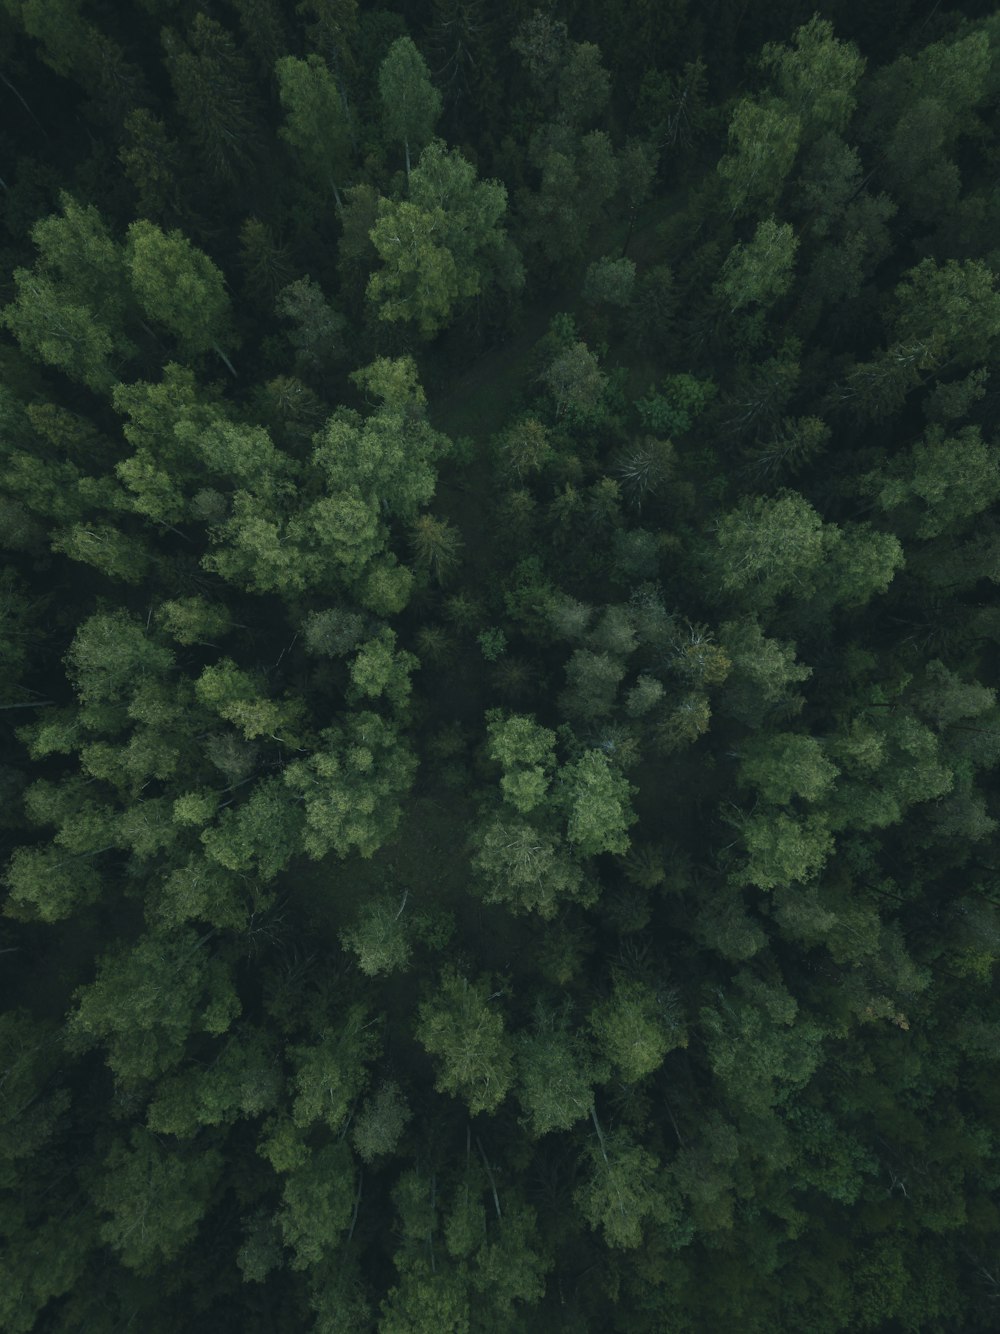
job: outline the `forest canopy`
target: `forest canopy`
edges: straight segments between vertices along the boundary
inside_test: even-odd
[[[0,1330],[242,1334],[695,1334],[715,1330],[989,1334],[1000,1312],[1000,703],[1000,175],[1000,14],[984,3],[511,0],[136,0],[0,0],[0,1266]]]

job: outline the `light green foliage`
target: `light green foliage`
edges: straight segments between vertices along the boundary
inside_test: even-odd
[[[200,837],[208,858],[230,871],[242,873],[253,872],[264,882],[272,881],[305,845],[302,809],[290,795],[281,777],[273,776],[261,780],[240,804],[227,807],[213,826],[202,831]]]
[[[423,1261],[404,1268],[397,1285],[391,1288],[381,1306],[382,1314],[378,1324],[378,1334],[421,1334],[430,1328],[441,1334],[470,1334],[470,1304],[467,1275],[464,1269],[432,1270],[428,1262]]]
[[[833,605],[855,608],[863,606],[875,595],[885,593],[897,573],[904,564],[903,547],[894,534],[881,532],[867,524],[847,523],[838,529],[828,524],[824,534],[826,545],[826,562],[817,580],[818,608],[827,608]]]
[[[186,646],[197,644],[211,646],[214,639],[222,638],[232,626],[231,619],[225,607],[217,603],[211,603],[199,595],[168,600],[158,610],[157,617],[169,634],[179,643]]]
[[[56,846],[38,847],[21,846],[14,849],[3,879],[9,895],[4,911],[7,915],[23,920],[37,920],[50,923],[70,917],[79,909],[97,901],[101,896],[102,882],[98,868],[84,856],[75,856]]]
[[[473,1287],[496,1314],[496,1328],[500,1328],[502,1322],[516,1318],[515,1313],[524,1304],[536,1304],[545,1293],[544,1274],[552,1267],[537,1226],[535,1209],[518,1201],[512,1203],[508,1197],[504,1211],[474,1255],[470,1278]]]
[[[67,654],[67,661],[79,700],[86,706],[123,703],[148,679],[163,678],[173,667],[175,657],[169,649],[159,646],[144,630],[141,623],[123,612],[95,614],[81,623]]]
[[[411,955],[411,922],[404,914],[407,894],[399,895],[383,894],[366,902],[362,907],[354,923],[339,934],[342,945],[356,955],[359,968],[368,976],[376,976],[407,968]]]
[[[374,637],[361,644],[350,668],[351,690],[348,697],[350,702],[356,704],[363,700],[385,697],[397,717],[405,715],[411,691],[410,674],[421,665],[415,655],[404,650],[396,651],[396,634],[385,627]]]
[[[625,778],[612,767],[603,751],[591,749],[578,759],[563,767],[559,774],[556,799],[567,815],[567,838],[581,856],[593,856],[605,852],[626,853],[630,845],[627,829],[637,818],[630,806],[630,798],[633,790]]]
[[[98,963],[96,979],[78,990],[76,1004],[67,1021],[66,1038],[71,1050],[86,1050],[99,1044],[105,1047],[107,1064],[121,1082],[132,1083],[161,1075],[179,1063],[190,1035],[224,1033],[241,1009],[227,963],[205,949],[208,937],[199,938],[194,929],[183,927],[167,933],[147,932],[134,945],[120,944],[105,954]]]
[[[256,1117],[273,1108],[283,1092],[283,1082],[273,1046],[257,1034],[240,1034],[229,1039],[218,1056],[206,1070],[194,1064],[162,1080],[146,1114],[146,1125],[152,1131],[185,1139],[194,1138],[203,1127],[232,1123],[240,1116]]]
[[[605,256],[589,264],[584,280],[583,293],[584,300],[596,305],[602,304],[617,307],[626,307],[631,299],[636,274],[635,263],[627,258]]]
[[[842,777],[828,803],[831,824],[834,828],[845,826],[853,830],[883,828],[897,822],[910,805],[944,796],[954,785],[954,773],[942,760],[939,743],[934,734],[916,718],[906,713],[885,713],[880,709],[878,719],[857,718],[828,745],[831,757],[842,769]]]
[[[125,260],[132,290],[147,316],[167,329],[176,339],[180,350],[187,356],[198,355],[232,339],[229,302],[222,273],[207,256],[178,231],[164,232],[153,223],[143,220],[129,225],[125,252]]]
[[[391,1081],[384,1081],[373,1094],[366,1098],[353,1124],[351,1139],[356,1151],[365,1163],[372,1163],[385,1156],[395,1153],[406,1126],[412,1118],[412,1113],[398,1085]]]
[[[319,1264],[335,1252],[350,1223],[356,1177],[350,1152],[342,1141],[328,1144],[311,1152],[307,1163],[289,1172],[284,1184],[282,1206],[278,1216],[285,1244],[293,1251],[289,1266],[294,1270],[302,1270]]]
[[[717,524],[715,568],[719,570],[721,587],[726,591],[740,594],[751,607],[766,607],[782,594],[790,592],[806,598],[813,587],[815,574],[824,554],[822,518],[801,495],[787,490],[772,498],[759,497],[746,501],[736,510],[724,516]]]
[[[332,1131],[338,1131],[347,1119],[352,1104],[366,1081],[365,1062],[376,1054],[378,1042],[367,1012],[362,1005],[354,1005],[342,1017],[338,1028],[324,1028],[315,1041],[291,1047],[287,1053],[295,1073],[292,1078],[294,1094],[291,1110],[293,1124],[302,1130],[321,1122]]]
[[[808,881],[817,875],[834,849],[834,841],[825,818],[817,813],[798,818],[779,810],[758,812],[740,820],[740,830],[749,860],[736,875],[736,883],[749,883],[766,890],[791,882]]]
[[[555,357],[540,377],[553,400],[557,418],[565,417],[570,422],[581,423],[589,421],[600,415],[603,396],[607,385],[607,377],[600,369],[597,357],[582,341],[576,341],[568,346]]]
[[[411,152],[418,152],[430,141],[442,107],[441,97],[431,82],[427,64],[410,38],[402,36],[393,43],[379,69],[378,82],[384,130],[387,138],[404,146],[408,178],[410,174]]]
[[[592,1229],[602,1228],[605,1243],[613,1249],[632,1249],[641,1245],[643,1238],[643,1223],[662,1212],[658,1186],[659,1163],[653,1155],[635,1142],[625,1129],[600,1133],[597,1142],[592,1142],[588,1151],[588,1179],[574,1193],[574,1200]]]
[[[771,804],[788,805],[795,796],[810,802],[820,801],[830,791],[839,771],[825,755],[822,743],[814,737],[801,733],[774,732],[748,740],[742,748],[739,780],[755,788],[763,800]]]
[[[437,1090],[463,1097],[472,1116],[484,1111],[494,1111],[505,1098],[514,1075],[510,1041],[505,1032],[503,1017],[494,1007],[486,978],[474,983],[450,967],[442,973],[437,991],[420,1005],[415,1035],[425,1049],[438,1059]]]
[[[967,365],[989,359],[996,347],[1000,332],[1000,291],[996,291],[996,274],[980,260],[947,260],[942,266],[928,257],[906,273],[895,291],[895,312],[892,329],[895,342],[919,348],[924,362]]]
[[[419,507],[433,497],[436,480],[432,464],[446,452],[449,442],[418,415],[387,406],[363,421],[345,410],[335,414],[316,438],[312,461],[325,480],[331,502],[338,500],[342,494],[357,496],[367,507],[377,508],[384,504],[391,513],[404,520],[414,518]]]
[[[750,242],[735,245],[725,260],[717,287],[720,297],[729,305],[730,314],[751,305],[768,306],[787,293],[792,281],[792,273],[799,242],[791,226],[787,223],[778,224],[773,217],[759,223]]]
[[[261,684],[240,668],[228,657],[204,669],[195,684],[195,694],[201,704],[238,728],[248,741],[263,736],[275,736],[290,719],[288,712],[278,702],[263,696]]]
[[[730,152],[718,162],[718,173],[726,183],[727,194],[734,214],[769,210],[775,207],[798,151],[801,129],[800,117],[780,103],[771,105],[762,104],[744,97],[736,106],[729,127]]]
[[[773,71],[775,90],[785,104],[801,118],[804,135],[812,137],[825,131],[843,132],[849,123],[856,101],[854,90],[865,68],[866,62],[853,43],[835,39],[832,24],[817,14],[793,34],[793,47],[768,44],[763,49],[760,61],[762,69]]]
[[[60,195],[62,214],[40,219],[30,231],[39,254],[34,270],[15,269],[15,302],[2,311],[2,319],[27,354],[58,368],[97,392],[109,391],[119,366],[136,351],[122,329],[129,301],[121,246],[113,240],[99,212],[92,206],[81,207],[67,192]]]
[[[164,1145],[154,1134],[136,1128],[127,1141],[116,1139],[105,1161],[102,1176],[95,1189],[95,1203],[107,1217],[100,1227],[100,1238],[115,1251],[123,1265],[142,1274],[150,1274],[165,1260],[173,1260],[194,1238],[223,1167],[223,1156],[216,1148],[184,1151]]]
[[[309,856],[318,859],[333,851],[344,857],[354,850],[364,857],[371,857],[396,829],[400,816],[399,803],[410,787],[416,767],[416,758],[391,725],[374,713],[364,711],[352,713],[345,722],[321,732],[322,747],[306,759],[296,760],[285,768],[282,781],[304,802],[306,825],[302,843]]]
[[[687,1036],[677,1013],[672,994],[659,995],[647,983],[618,974],[615,978],[611,995],[591,1010],[588,1021],[602,1054],[611,1062],[626,1082],[632,1083],[642,1079],[660,1067],[668,1051],[675,1047],[687,1045]]]
[[[324,60],[312,51],[302,60],[285,55],[274,65],[280,99],[287,118],[279,133],[294,150],[307,174],[329,186],[340,206],[339,186],[350,163],[350,130],[345,109],[332,74]]]
[[[632,717],[641,717],[647,714],[658,705],[664,695],[664,688],[661,682],[655,678],[642,673],[637,679],[635,685],[629,690],[625,704],[626,712]]]
[[[554,1130],[567,1130],[588,1116],[594,1101],[594,1084],[605,1082],[609,1071],[589,1048],[589,1044],[562,1019],[538,1003],[533,1031],[520,1034],[515,1038],[515,1056],[518,1081],[517,1094],[533,1136],[542,1136]]]
[[[545,801],[555,763],[555,733],[539,726],[531,717],[509,714],[505,719],[499,710],[487,714],[490,758],[502,766],[501,787],[505,800],[521,814],[526,814]]]
[[[524,821],[496,818],[475,836],[473,864],[485,884],[484,898],[490,903],[505,903],[515,912],[537,912],[542,918],[551,919],[558,911],[561,900],[572,899],[586,903],[593,901],[597,891],[595,885],[585,880],[580,865],[571,858],[562,840],[557,834],[542,830]]]
[[[736,974],[734,994],[716,993],[716,1003],[703,1008],[700,1015],[708,1040],[709,1058],[714,1072],[739,1115],[764,1116],[776,1104],[787,1103],[810,1078],[821,1059],[822,1028],[798,1013],[797,1002],[779,982],[767,982],[745,971]]]
[[[921,442],[914,444],[903,458],[895,458],[888,473],[869,474],[863,483],[865,489],[876,494],[879,505],[887,512],[908,506],[917,537],[931,539],[950,531],[962,531],[1000,496],[1000,469],[996,449],[983,442],[978,426],[966,426],[950,437],[942,426],[930,426]]]
[[[449,150],[438,140],[427,146],[411,176],[409,198],[398,202],[381,198],[371,238],[384,266],[370,278],[366,295],[378,305],[379,318],[390,322],[413,321],[422,335],[429,338],[453,318],[454,311],[485,290],[496,274],[506,241],[500,224],[507,207],[506,187],[495,181],[478,182],[475,170],[457,150]]]

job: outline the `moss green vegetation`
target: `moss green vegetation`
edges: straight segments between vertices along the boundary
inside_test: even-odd
[[[920,0],[621,1],[353,0],[0,0],[0,1329],[11,1334],[363,1334],[990,1333],[1000,1312],[1000,706],[1000,251],[997,239],[1000,18],[987,3]]]

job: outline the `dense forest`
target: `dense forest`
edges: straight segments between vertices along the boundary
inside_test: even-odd
[[[618,0],[0,0],[0,867],[0,1329],[13,1333],[661,1334],[993,1331],[1000,1325],[1000,705],[1000,120],[1000,12],[971,0]]]

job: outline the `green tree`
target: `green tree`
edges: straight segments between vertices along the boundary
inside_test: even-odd
[[[560,770],[555,798],[567,815],[567,839],[582,856],[593,856],[604,852],[625,853],[631,844],[626,830],[637,818],[630,806],[630,796],[634,790],[623,776],[612,767],[605,753],[600,750],[590,750]]]
[[[61,197],[62,213],[38,221],[31,230],[39,256],[33,269],[17,268],[14,272],[15,300],[0,312],[3,322],[29,356],[55,367],[97,392],[107,393],[137,349],[125,331],[128,298],[122,252],[94,207],[82,207],[65,192]]]
[[[164,1261],[176,1258],[194,1239],[215,1190],[223,1168],[223,1156],[217,1149],[183,1150],[163,1146],[157,1136],[141,1129],[133,1130],[127,1140],[117,1138],[105,1160],[103,1174],[95,1189],[95,1203],[106,1217],[100,1228],[100,1238],[116,1252],[125,1266],[142,1274],[152,1274]]]
[[[232,983],[231,970],[223,956],[212,956],[205,947],[214,931],[200,938],[190,926],[168,932],[149,931],[133,945],[120,943],[104,954],[98,964],[96,979],[78,990],[75,1008],[67,1019],[66,1040],[71,1050],[83,1051],[101,1043],[106,1049],[107,1064],[121,1082],[131,1084],[156,1077],[176,1066],[183,1059],[186,1043],[193,1034],[219,1035],[228,1029],[241,1007]]]
[[[370,857],[391,837],[400,819],[400,801],[411,786],[417,762],[408,746],[391,725],[374,713],[362,710],[349,715],[344,722],[320,732],[322,746],[305,759],[295,760],[284,769],[283,781],[304,805],[306,823],[303,841],[306,852],[317,860],[332,851],[343,857],[356,850],[362,857]]]
[[[287,118],[279,133],[297,155],[307,175],[322,181],[331,189],[340,213],[344,209],[339,187],[351,167],[351,131],[346,108],[329,67],[319,55],[310,52],[303,61],[292,56],[283,56],[275,65],[280,100]]]
[[[763,104],[744,97],[736,106],[729,127],[730,151],[718,162],[718,172],[725,183],[726,193],[734,215],[771,210],[777,203],[798,151],[801,131],[801,118],[781,103]]]
[[[779,224],[772,218],[759,223],[749,244],[737,243],[725,260],[717,286],[719,297],[727,303],[731,314],[750,305],[768,306],[787,293],[790,286],[798,241],[790,224]]]
[[[793,47],[766,44],[760,58],[761,69],[773,71],[775,91],[790,110],[800,117],[804,135],[811,138],[828,131],[842,134],[850,121],[856,102],[854,90],[865,69],[866,62],[853,43],[836,39],[833,34],[833,24],[816,14],[793,34]]]
[[[513,1081],[514,1071],[510,1040],[506,1035],[502,1015],[492,1008],[487,979],[473,983],[452,968],[442,973],[438,989],[431,997],[420,1004],[415,1035],[426,1051],[438,1058],[437,1090],[464,1098],[472,1115],[496,1109],[505,1098]]]
[[[495,710],[487,715],[490,758],[502,766],[501,787],[505,800],[521,814],[525,814],[545,802],[555,764],[555,733],[538,725],[532,718],[522,715],[508,715],[505,719],[500,711]]]
[[[398,201],[379,199],[377,220],[370,236],[384,266],[370,277],[366,294],[378,307],[380,319],[391,322],[413,320],[422,336],[430,337],[452,318],[452,313],[483,292],[492,280],[499,276],[506,240],[499,224],[506,210],[506,188],[497,181],[477,181],[475,170],[456,150],[447,150],[440,141],[433,141],[424,151],[410,179],[409,199]]]
[[[676,1007],[676,999],[671,993],[659,994],[645,982],[615,974],[611,995],[592,1009],[588,1017],[588,1022],[602,1054],[619,1072],[626,1082],[633,1083],[650,1074],[661,1066],[668,1051],[675,1047],[687,1045],[687,1038]]]
[[[561,1015],[540,1002],[536,1005],[533,1030],[515,1035],[515,1060],[518,1079],[517,1094],[533,1136],[542,1136],[555,1130],[567,1130],[587,1116],[594,1102],[594,1085],[605,1082],[609,1069],[597,1058],[584,1037],[570,1027],[566,1013]]]
[[[183,355],[194,356],[213,349],[235,374],[219,342],[232,340],[230,306],[222,272],[179,231],[166,233],[148,220],[130,224],[125,251],[125,260],[133,292],[148,317],[164,326],[175,337]]]
[[[574,1193],[574,1200],[593,1230],[601,1226],[605,1242],[609,1247],[627,1249],[639,1247],[643,1239],[643,1223],[659,1214],[663,1208],[657,1182],[659,1163],[651,1153],[636,1143],[626,1130],[604,1132],[592,1111],[597,1138],[587,1153],[587,1179]]]
[[[483,880],[486,902],[507,903],[515,913],[536,912],[543,918],[551,920],[556,914],[563,899],[586,903],[593,902],[598,891],[594,882],[586,878],[579,863],[572,858],[562,839],[556,832],[541,829],[525,820],[508,819],[498,816],[475,833],[472,838],[474,868]]]
[[[789,805],[795,796],[811,803],[821,801],[830,790],[838,774],[838,768],[826,757],[821,740],[805,734],[773,732],[752,737],[742,748],[739,780],[755,788],[763,800],[771,804]]]
[[[407,180],[411,181],[411,150],[419,152],[431,139],[442,109],[441,96],[432,84],[426,63],[410,37],[400,37],[392,44],[379,69],[378,84],[384,133],[389,140],[404,145]]]

